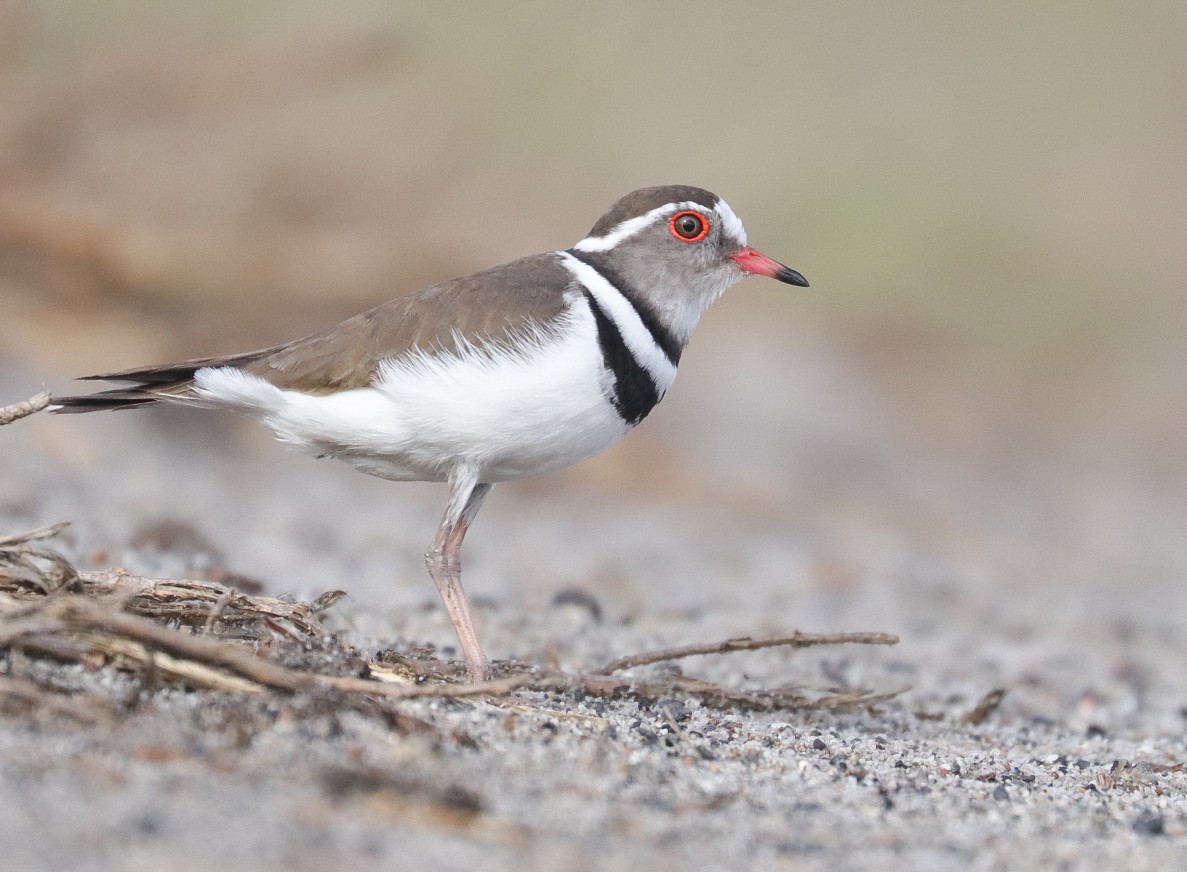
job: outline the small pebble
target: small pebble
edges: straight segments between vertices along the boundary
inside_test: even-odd
[[[661,715],[665,714],[674,721],[678,723],[689,720],[690,714],[688,707],[682,702],[673,698],[666,698],[660,700],[656,703],[655,707]]]
[[[567,588],[556,593],[552,600],[553,607],[575,606],[586,611],[594,623],[600,624],[603,619],[603,610],[598,600],[591,593],[579,588]]]
[[[1134,832],[1142,835],[1157,836],[1165,834],[1165,821],[1163,816],[1151,811],[1147,810],[1140,813],[1133,823],[1132,828]]]

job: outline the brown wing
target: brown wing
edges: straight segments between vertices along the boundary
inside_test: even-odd
[[[383,304],[309,337],[257,351],[128,370],[86,377],[90,379],[133,383],[127,387],[84,396],[54,398],[58,412],[79,412],[144,405],[165,396],[189,396],[195,371],[206,367],[235,366],[283,388],[310,393],[326,393],[366,386],[371,382],[381,362],[417,349],[432,353],[455,348],[458,335],[477,345],[505,341],[529,325],[552,323],[568,306],[566,291],[573,279],[554,252],[525,258],[482,272],[444,282]]]
[[[382,360],[401,356],[416,348],[429,353],[455,348],[458,335],[477,345],[502,341],[531,323],[546,324],[556,319],[566,308],[565,289],[573,279],[554,253],[526,258],[476,274],[443,282],[402,298],[395,299],[356,316],[327,331],[282,346],[242,367],[279,387],[317,394],[366,386],[371,382]]]

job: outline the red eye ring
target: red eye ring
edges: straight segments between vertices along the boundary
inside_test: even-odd
[[[704,214],[691,210],[686,210],[674,214],[669,221],[669,228],[672,235],[681,242],[690,243],[696,243],[707,237],[711,229],[710,222]]]

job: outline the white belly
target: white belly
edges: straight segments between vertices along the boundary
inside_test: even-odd
[[[578,304],[570,313],[564,330],[531,336],[515,349],[466,347],[460,354],[444,356],[416,354],[385,362],[372,386],[320,397],[282,389],[234,368],[200,369],[195,378],[197,396],[204,402],[243,409],[266,424],[278,438],[314,455],[336,457],[371,475],[394,480],[443,480],[457,464],[473,465],[483,482],[503,481],[555,470],[592,456],[613,444],[630,429],[608,400],[612,377],[604,368],[593,319],[587,307]]]

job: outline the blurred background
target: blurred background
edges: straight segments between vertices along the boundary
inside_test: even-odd
[[[679,530],[730,536],[752,557],[776,537],[805,543],[778,587],[862,592],[888,549],[940,570],[912,572],[924,596],[981,578],[983,608],[1004,611],[1023,593],[1052,608],[1116,609],[1130,591],[1150,591],[1148,616],[1160,615],[1187,577],[1187,293],[1187,111],[1187,6],[1180,2],[939,4],[917,0],[894,2],[404,4],[385,2],[3,2],[0,24],[0,401],[14,402],[46,386],[63,393],[76,375],[282,342],[405,291],[579,239],[612,201],[637,186],[687,182],[719,192],[744,219],[754,245],[802,271],[813,285],[805,291],[755,279],[733,289],[705,318],[670,396],[621,446],[571,472],[505,488],[522,513],[503,511],[474,548],[506,536],[539,561],[542,591],[561,585],[568,546],[598,523],[602,550],[636,518],[651,518],[644,567],[679,558]],[[444,494],[378,483],[286,456],[237,419],[180,412],[32,419],[0,433],[0,477],[8,514],[39,520],[69,512],[99,544],[126,540],[158,514],[183,514],[247,568],[266,576],[281,565],[234,546],[235,531],[305,499],[246,473],[307,475],[365,513],[391,574],[393,513],[415,505],[409,543],[427,542]],[[276,538],[327,552],[346,535],[331,517]],[[615,567],[578,563],[568,577],[613,590]],[[399,564],[419,595],[431,596],[412,557]],[[140,480],[124,503],[93,486]],[[522,561],[486,572],[527,575]]]

